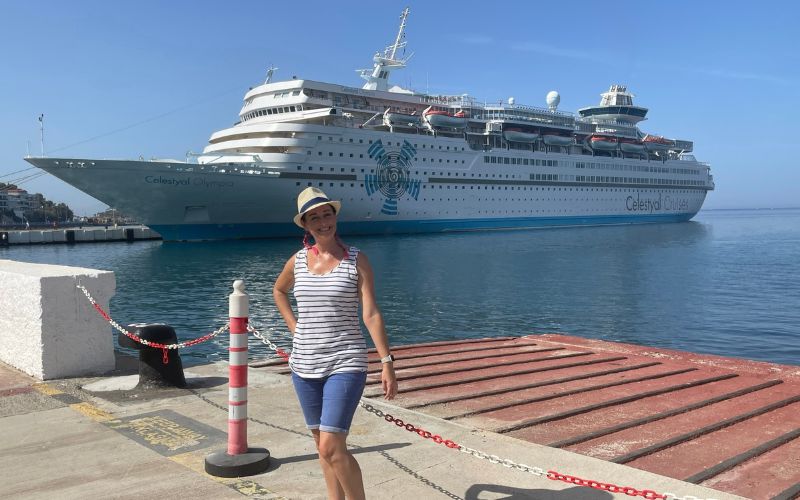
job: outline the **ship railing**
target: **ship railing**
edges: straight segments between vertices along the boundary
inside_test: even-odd
[[[535,106],[514,104],[508,105],[504,105],[500,100],[498,107],[502,107],[507,109],[511,109],[529,111],[539,114],[550,116],[556,116],[574,118],[574,114],[569,112],[565,112],[556,110],[552,110]]]
[[[419,101],[423,103],[448,107],[461,106],[475,107],[477,102],[475,98],[466,94],[461,95],[421,95]]]
[[[512,111],[499,109],[495,110],[490,109],[480,113],[480,118],[485,120],[514,121],[518,121],[523,123],[534,124],[542,126],[553,126],[574,129],[574,121],[565,117],[553,116],[540,116],[520,114]]]

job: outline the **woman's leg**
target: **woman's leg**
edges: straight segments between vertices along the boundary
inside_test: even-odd
[[[365,496],[361,470],[356,460],[348,450],[346,445],[347,433],[317,431],[314,436],[319,435],[318,447],[320,458],[328,485],[328,494],[330,499],[340,499],[345,497],[349,500],[364,500]],[[332,496],[330,484],[326,470],[326,464],[334,474],[341,491],[343,490],[344,496]]]
[[[345,492],[340,483],[334,470],[331,466],[328,461],[322,458],[322,453],[320,452],[319,460],[326,484],[328,499],[331,500],[345,500]],[[320,451],[320,430],[312,430],[318,451]]]
[[[320,433],[319,429],[323,403],[323,388],[325,384],[325,379],[305,379],[293,373],[292,378],[307,426],[312,432],[318,452],[320,448]],[[328,498],[332,500],[344,500],[344,491],[341,486],[334,471],[328,462],[322,459],[320,454],[320,463],[326,484]]]
[[[321,461],[326,462],[333,471],[348,500],[357,500],[364,499],[365,495],[361,470],[356,460],[348,450],[346,440],[353,417],[364,389],[366,378],[366,372],[336,373],[328,377],[323,388],[322,409],[320,419],[318,449]]]

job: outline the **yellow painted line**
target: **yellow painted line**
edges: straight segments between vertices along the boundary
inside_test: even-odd
[[[270,491],[254,481],[248,480],[238,479],[230,486],[245,496],[261,496],[274,494],[274,492]]]
[[[68,405],[74,410],[98,422],[103,422],[113,420],[114,416],[86,402],[79,403]]]
[[[45,383],[38,383],[33,385],[34,389],[45,395],[52,396],[52,395],[63,394],[63,391],[57,388]]]
[[[245,496],[254,497],[262,497],[268,495],[275,495],[275,493],[262,486],[254,481],[240,478],[224,478],[211,475],[205,472],[205,456],[212,451],[207,449],[170,456],[169,459],[195,472],[199,473],[208,478],[230,487]],[[281,497],[273,496],[269,497],[276,500]]]
[[[204,456],[199,455],[197,452],[188,452],[171,456],[170,455],[169,459],[194,471],[206,475],[204,468]],[[218,478],[208,475],[214,479],[225,479],[223,478]]]

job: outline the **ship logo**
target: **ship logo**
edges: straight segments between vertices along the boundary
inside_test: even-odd
[[[369,157],[376,160],[377,165],[376,174],[367,174],[365,178],[365,188],[369,196],[379,191],[385,198],[380,212],[387,215],[398,215],[398,200],[406,194],[414,200],[418,199],[421,181],[410,179],[410,170],[411,162],[416,153],[416,148],[406,140],[398,152],[386,152],[381,140],[377,140],[368,149]]]

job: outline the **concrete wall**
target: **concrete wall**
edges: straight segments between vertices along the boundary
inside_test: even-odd
[[[78,278],[107,312],[109,303],[115,292],[115,278],[113,272],[73,267],[26,263],[0,259],[0,360],[42,380],[103,373],[114,369],[113,333],[110,326],[93,308],[84,295],[75,285]]]

